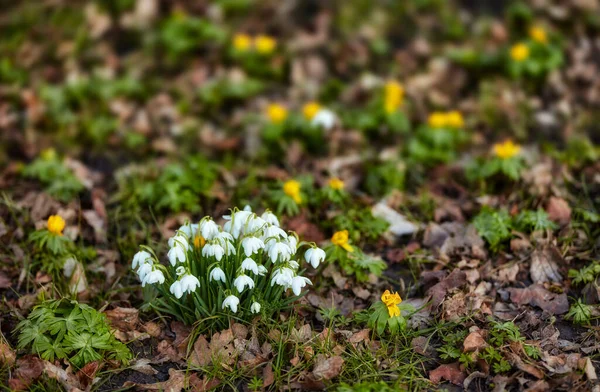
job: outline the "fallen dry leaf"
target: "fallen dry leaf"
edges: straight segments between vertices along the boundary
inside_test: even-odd
[[[534,284],[526,288],[508,288],[507,290],[510,294],[510,299],[515,303],[521,305],[528,304],[534,306],[536,306],[553,314],[565,314],[569,309],[569,305],[567,296],[565,293],[559,294],[550,292],[542,286],[538,284]]]
[[[128,308],[116,307],[113,309],[107,310],[104,312],[107,316],[108,320],[113,327],[125,331],[129,331],[133,330],[137,327],[139,320],[139,313],[138,309],[132,308]]]
[[[563,265],[564,261],[558,250],[553,246],[545,246],[544,248],[534,250],[531,256],[530,274],[531,278],[534,283],[557,282],[561,282],[563,278],[559,271],[559,264]]]
[[[14,350],[12,350],[8,344],[1,342],[0,343],[0,364],[5,365],[12,366],[15,362],[16,358],[16,354]]]
[[[444,364],[429,372],[429,378],[432,382],[436,384],[440,383],[443,379],[448,381],[456,385],[461,386],[466,377],[463,371],[460,370],[460,364],[457,362],[450,364]]]
[[[314,369],[312,373],[317,380],[329,380],[337,376],[341,373],[342,367],[344,363],[344,359],[340,356],[334,356],[330,358],[326,359],[323,355],[319,355],[316,360],[316,364]]]
[[[463,351],[468,352],[479,351],[487,346],[487,344],[483,336],[481,331],[474,331],[469,334],[465,339],[463,343]]]
[[[466,278],[466,272],[456,269],[454,269],[448,276],[444,278],[438,283],[431,287],[427,292],[428,295],[431,295],[432,299],[432,306],[436,307],[440,305],[449,291],[453,289],[461,286],[467,283]]]
[[[126,381],[123,385],[123,387],[130,387],[132,386],[144,390],[155,390],[167,392],[181,392],[185,387],[185,372],[171,368],[170,367],[169,371],[169,379],[166,381],[150,384],[140,384],[129,381]]]
[[[551,197],[548,202],[546,209],[548,216],[551,220],[556,222],[563,226],[568,224],[571,219],[571,209],[567,202],[564,199],[556,197]]]
[[[44,369],[44,361],[37,357],[29,355],[17,360],[16,367],[16,371],[11,376],[9,380],[9,387],[13,390],[26,390],[35,380],[41,376]]]

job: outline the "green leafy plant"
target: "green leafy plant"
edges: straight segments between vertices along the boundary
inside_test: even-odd
[[[407,312],[414,312],[414,306],[402,302],[402,300],[397,292],[393,294],[387,289],[382,295],[381,300],[376,302],[370,307],[369,312],[368,326],[376,331],[380,336],[387,330],[390,334],[395,334],[406,329],[407,325],[407,319],[402,315],[402,311]]]
[[[177,61],[184,55],[198,49],[203,43],[218,44],[223,44],[227,38],[227,34],[223,28],[206,19],[200,18],[178,12],[173,14],[163,22],[160,31],[160,40],[161,46],[166,52],[169,60],[173,61]]]
[[[534,211],[530,210],[523,211],[514,219],[514,225],[516,229],[525,232],[539,231],[546,230],[553,230],[559,227],[549,218],[547,211],[540,208]]]
[[[501,245],[506,241],[511,238],[511,234],[512,222],[511,218],[505,210],[496,211],[489,208],[485,208],[474,218],[473,223],[479,234],[490,246],[492,250],[498,250]]]
[[[77,178],[71,170],[65,166],[63,162],[58,156],[54,150],[50,149],[45,151],[31,163],[24,168],[23,173],[26,177],[34,178],[41,182],[45,187],[45,191],[52,196],[62,201],[68,202],[84,190],[84,186]]]
[[[517,78],[527,77],[538,80],[545,75],[561,66],[564,60],[561,47],[555,34],[549,34],[542,26],[531,26],[529,32],[529,38],[516,43],[507,50],[506,65],[508,72],[512,77]]]
[[[524,167],[524,162],[523,158],[520,154],[521,147],[509,140],[506,142],[495,144],[493,148],[493,155],[488,157],[481,157],[472,161],[466,168],[466,175],[468,179],[472,181],[477,180],[485,180],[502,175],[511,180],[515,181],[519,180],[522,171]]]
[[[127,346],[117,340],[112,333],[104,315],[89,306],[72,301],[64,300],[54,300],[45,302],[35,307],[28,317],[19,323],[15,330],[19,332],[18,343],[19,348],[30,347],[31,351],[46,360],[65,359],[75,366],[79,368],[92,361],[107,359],[113,359],[126,364],[132,356]]]
[[[346,275],[355,276],[358,281],[366,281],[370,273],[380,277],[382,273],[388,265],[381,259],[377,257],[373,257],[366,254],[358,247],[350,244],[348,230],[343,230],[335,233],[331,239],[332,243],[325,248],[328,262],[333,263],[341,268]]]
[[[589,324],[592,316],[592,311],[593,307],[586,304],[579,298],[576,302],[571,305],[569,310],[565,317],[567,319],[571,320],[577,324]]]
[[[594,282],[600,274],[600,262],[596,261],[578,270],[576,269],[570,269],[568,273],[569,278],[571,278],[574,285],[586,284]]]

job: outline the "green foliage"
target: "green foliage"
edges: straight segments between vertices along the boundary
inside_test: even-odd
[[[592,306],[585,304],[581,299],[577,299],[577,301],[571,305],[569,310],[565,317],[567,319],[571,320],[577,324],[582,324],[586,325],[589,324],[592,316]]]
[[[559,228],[554,222],[550,220],[548,215],[546,211],[540,208],[536,211],[528,210],[522,211],[516,218],[514,222],[515,229],[525,232],[529,232],[547,230],[553,230]]]
[[[513,77],[518,79],[523,78],[530,78],[534,80],[539,80],[552,71],[560,67],[564,61],[562,51],[559,45],[555,42],[551,42],[544,44],[529,39],[522,42],[529,48],[529,56],[525,59],[521,61],[514,61],[507,52],[506,59],[506,65],[508,73]]]
[[[219,79],[211,80],[203,84],[198,91],[199,96],[203,103],[210,107],[212,111],[221,106],[225,103],[233,101],[242,101],[263,92],[265,86],[263,82],[252,78],[244,78],[240,80],[232,80],[229,78],[221,78]]]
[[[467,166],[466,173],[467,178],[472,181],[479,180],[485,180],[493,177],[497,175],[502,175],[514,181],[519,180],[522,171],[524,167],[524,162],[522,157],[518,155],[510,158],[505,158],[493,157],[476,159]]]
[[[403,161],[390,160],[386,161],[370,163],[365,169],[366,173],[365,186],[370,195],[384,196],[388,194],[393,190],[404,190],[406,171],[406,166]]]
[[[492,250],[498,250],[503,243],[511,237],[511,229],[512,225],[511,218],[505,210],[495,211],[488,208],[485,208],[474,218],[473,223],[479,234],[490,246]]]
[[[375,241],[379,239],[388,228],[390,224],[386,220],[373,215],[370,208],[351,208],[336,216],[333,220],[333,227],[338,227],[348,230],[350,238],[355,242],[364,241]]]
[[[193,155],[177,163],[172,163],[159,170],[153,167],[136,170],[118,175],[119,187],[119,199],[130,201],[135,200],[156,210],[167,210],[175,212],[183,211],[196,212],[202,209],[201,198],[211,198],[211,188],[217,177],[217,165],[208,161],[202,155]]]
[[[444,128],[433,128],[427,125],[424,125],[419,128],[414,136],[409,142],[407,148],[407,152],[408,158],[426,166],[431,166],[442,163],[447,163],[456,159],[458,148],[466,142],[470,136],[462,129]]]
[[[350,385],[346,383],[341,383],[338,387],[336,391],[339,392],[395,392],[401,390],[397,387],[391,386],[382,381],[378,381],[369,382],[365,381],[360,383]]]
[[[326,262],[333,263],[341,268],[344,273],[349,276],[355,276],[358,281],[363,282],[367,281],[370,273],[379,277],[387,267],[387,264],[380,258],[367,255],[360,249],[353,245],[353,252],[349,252],[341,247],[333,244],[326,247],[325,250],[327,255]]]
[[[381,301],[378,301],[373,304],[369,310],[370,315],[368,321],[368,327],[376,331],[378,335],[383,335],[387,331],[392,334],[396,334],[407,329],[407,319],[402,315],[390,317],[387,306]],[[410,305],[405,303],[401,303],[397,305],[401,312],[413,312],[414,308]]]
[[[19,333],[18,342],[18,348],[30,347],[32,352],[46,360],[65,359],[75,366],[79,368],[92,361],[106,359],[113,359],[125,363],[132,357],[129,349],[112,335],[104,315],[89,306],[72,301],[62,300],[55,300],[45,302],[35,307],[26,320],[19,323],[16,329]]]
[[[84,190],[84,186],[77,178],[71,170],[67,168],[53,150],[50,150],[45,152],[24,168],[23,173],[26,177],[34,178],[41,182],[45,187],[45,191],[52,196],[62,201],[67,202],[73,199],[80,192]]]
[[[600,274],[600,262],[596,261],[578,270],[574,269],[569,269],[568,276],[571,278],[574,285],[586,284],[594,282]]]
[[[161,26],[160,35],[160,41],[164,50],[166,50],[169,60],[174,61],[178,60],[182,56],[200,48],[201,44],[206,43],[221,45],[226,41],[227,35],[223,28],[205,19],[191,16],[181,13],[175,13],[168,17]]]

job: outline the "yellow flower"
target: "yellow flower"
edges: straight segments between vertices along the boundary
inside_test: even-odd
[[[286,108],[279,104],[269,104],[266,111],[267,116],[271,122],[275,124],[279,124],[285,121],[287,117],[288,113]]]
[[[348,230],[342,230],[344,231],[339,231],[335,232],[331,239],[331,242],[335,245],[339,246],[346,250],[348,252],[353,252],[354,250],[352,246],[349,243],[348,234],[349,236]]]
[[[301,195],[300,193],[301,185],[298,181],[294,180],[288,180],[288,181],[284,183],[283,188],[284,193],[289,196],[299,205],[302,201]]]
[[[445,113],[441,112],[434,112],[428,116],[428,125],[432,128],[443,128],[447,125],[448,121],[448,117]]]
[[[543,27],[538,26],[534,26],[530,28],[529,32],[529,36],[535,41],[542,44],[546,44],[547,42],[547,34]]]
[[[396,81],[390,81],[385,84],[384,91],[384,97],[385,95],[384,104],[386,113],[390,114],[396,111],[402,104],[404,96],[404,89],[401,84]]]
[[[345,186],[344,182],[340,179],[336,177],[329,179],[329,185],[332,189],[337,190],[343,190]]]
[[[233,46],[236,50],[241,51],[245,51],[249,50],[252,44],[252,39],[249,35],[240,33],[237,33],[233,38]]]
[[[62,232],[65,227],[66,224],[64,219],[59,215],[53,215],[48,218],[47,223],[47,228],[52,234],[57,235],[62,235]]]
[[[529,50],[528,46],[523,43],[520,43],[513,45],[510,50],[510,54],[511,58],[515,61],[520,62],[528,58],[529,56]]]
[[[276,40],[272,37],[265,35],[260,35],[255,38],[254,43],[256,49],[259,53],[264,54],[269,54],[273,52],[277,44]]]
[[[193,245],[194,243],[195,248],[202,248],[206,243],[206,239],[201,235],[196,235],[193,240]]]
[[[56,150],[53,148],[50,148],[43,150],[40,155],[42,159],[47,161],[52,160],[54,160],[57,156]]]
[[[502,159],[506,159],[511,158],[519,154],[521,147],[518,145],[513,143],[512,140],[508,140],[503,143],[498,143],[493,146],[493,151],[496,156]]]
[[[451,111],[446,113],[446,125],[452,128],[456,128],[459,129],[464,128],[464,119],[462,115],[459,111]]]
[[[386,305],[390,317],[400,316],[400,310],[397,305],[398,305],[403,301],[398,293],[392,293],[388,290],[386,290],[381,297],[382,302]]]
[[[315,115],[320,111],[321,107],[317,102],[312,101],[305,104],[302,109],[304,117],[309,120],[312,120]]]

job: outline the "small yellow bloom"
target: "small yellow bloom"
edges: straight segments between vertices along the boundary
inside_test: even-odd
[[[384,104],[386,113],[390,114],[394,112],[402,105],[404,96],[404,89],[402,85],[396,81],[390,81],[385,84],[384,91]]]
[[[52,160],[54,160],[57,156],[56,150],[53,148],[50,148],[43,150],[40,155],[42,159],[47,161]]]
[[[532,26],[529,31],[529,35],[531,39],[537,42],[542,44],[546,44],[547,42],[547,34],[544,28],[543,28],[539,26]]]
[[[305,104],[302,109],[304,117],[309,120],[312,120],[317,113],[321,110],[321,107],[319,103],[312,101]]]
[[[301,185],[298,181],[294,180],[289,180],[284,183],[283,188],[284,193],[289,196],[298,204],[302,203],[302,198],[300,193]]]
[[[520,62],[528,58],[529,56],[529,49],[527,45],[523,43],[520,43],[513,45],[510,50],[510,54],[511,58],[515,61]]]
[[[428,125],[432,128],[443,128],[447,125],[448,121],[448,117],[445,113],[441,112],[434,112],[428,116]]]
[[[288,113],[286,108],[279,104],[269,104],[266,111],[267,116],[272,123],[277,124],[284,122],[287,118]]]
[[[193,240],[193,245],[194,243],[195,248],[202,248],[206,243],[206,239],[201,235],[196,235]]]
[[[329,185],[332,189],[337,190],[343,190],[345,186],[344,182],[340,179],[336,177],[329,179]]]
[[[400,310],[397,305],[398,305],[403,301],[398,293],[392,293],[388,290],[386,290],[381,297],[382,302],[386,305],[390,317],[400,316]]]
[[[521,147],[518,145],[513,143],[511,139],[504,142],[493,145],[493,151],[496,156],[502,159],[506,159],[511,158],[519,154]]]
[[[265,35],[260,35],[255,38],[254,43],[256,49],[259,53],[264,54],[268,54],[272,53],[275,49],[277,44],[276,40],[273,37]]]
[[[236,50],[241,51],[246,51],[250,49],[252,44],[252,39],[249,35],[240,33],[234,35],[233,40],[233,46]]]
[[[352,252],[354,251],[353,247],[349,244],[349,235],[348,230],[342,230],[344,231],[339,231],[335,232],[331,239],[331,242],[335,245],[339,246],[346,250],[348,252]]]
[[[464,119],[462,115],[459,111],[450,111],[446,113],[446,123],[448,127],[460,129],[464,127]]]
[[[59,215],[53,215],[48,218],[47,223],[47,228],[52,234],[57,235],[62,235],[62,232],[65,227],[66,224],[64,219]]]

